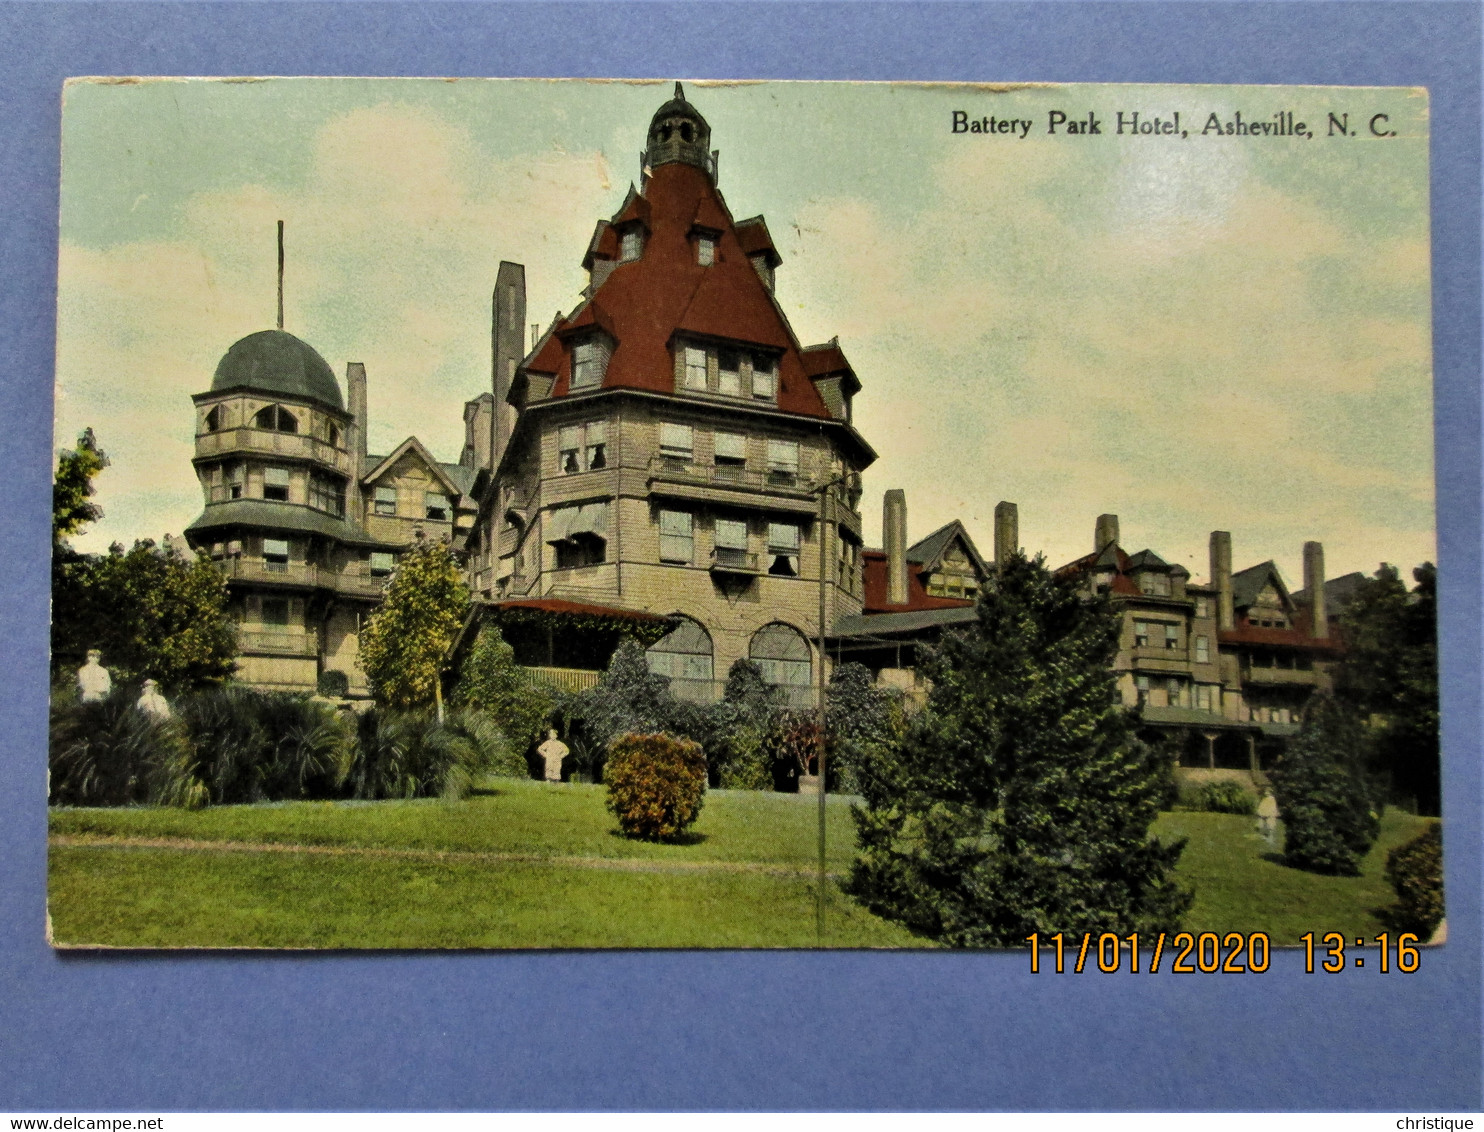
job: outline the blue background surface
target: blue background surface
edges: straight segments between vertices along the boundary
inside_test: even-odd
[[[1481,1102],[1480,991],[1480,9],[1473,4],[726,4],[128,4],[0,5],[0,265],[0,389],[7,474],[0,478],[0,670],[7,673],[0,746],[0,1110],[437,1109],[1479,1109]],[[1426,953],[1419,974],[1303,975],[1300,953],[1280,953],[1265,976],[1029,975],[1025,955],[885,953],[53,954],[44,941],[47,572],[60,85],[74,74],[567,75],[1426,85],[1431,89],[1438,480],[1445,719],[1445,809],[1451,943]]]

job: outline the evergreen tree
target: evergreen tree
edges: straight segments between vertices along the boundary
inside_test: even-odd
[[[613,739],[624,734],[649,734],[667,730],[674,709],[668,678],[650,671],[643,646],[632,638],[626,636],[618,646],[597,686],[583,694],[579,710],[587,736],[598,748],[606,748]]]
[[[1302,727],[1270,774],[1285,833],[1285,861],[1294,867],[1313,872],[1342,875],[1359,875],[1359,864],[1379,833],[1379,817],[1374,807],[1364,765],[1365,735],[1355,715],[1332,696],[1320,693],[1310,700]]]
[[[402,555],[381,604],[364,623],[359,641],[359,659],[375,700],[383,706],[401,710],[431,707],[434,702],[442,661],[469,608],[469,593],[456,559],[446,542],[423,540]]]
[[[1009,557],[979,601],[977,625],[964,633],[948,635],[926,666],[933,690],[900,744],[868,755],[857,770],[865,805],[855,811],[861,847],[846,888],[869,908],[955,947],[1018,946],[1032,933],[1151,933],[1174,930],[1193,897],[1170,876],[1184,842],[1167,845],[1148,837],[1160,797],[1159,769],[1153,752],[1133,736],[1111,670],[1120,623],[1104,597],[1089,601],[1073,580],[1054,578],[1041,560]]]
[[[769,753],[764,748],[764,742],[780,709],[776,690],[767,684],[758,665],[743,657],[732,664],[720,699],[710,710],[710,742],[704,743],[713,776],[718,786],[742,789],[769,789],[773,782]]]
[[[1427,562],[1413,571],[1415,586],[1409,593],[1395,568],[1383,565],[1374,577],[1362,583],[1340,617],[1346,650],[1336,673],[1336,695],[1366,718],[1374,718],[1379,724],[1368,732],[1369,761],[1394,796],[1415,800],[1419,813],[1440,814],[1440,768],[1436,588],[1436,567]]]
[[[831,674],[827,690],[826,723],[828,748],[827,759],[829,789],[847,793],[858,792],[856,768],[875,754],[892,746],[900,736],[902,717],[900,699],[875,684],[868,669],[858,663],[849,662],[836,665]]]

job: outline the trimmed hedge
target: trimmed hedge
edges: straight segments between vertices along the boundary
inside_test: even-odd
[[[1251,791],[1236,782],[1219,780],[1206,783],[1197,791],[1193,800],[1195,809],[1210,812],[1245,815],[1255,814],[1258,800]]]
[[[1441,824],[1434,822],[1416,838],[1390,851],[1384,875],[1397,894],[1398,902],[1384,911],[1382,918],[1394,931],[1412,933],[1425,943],[1434,933],[1444,918]]]
[[[696,819],[701,811],[707,780],[706,756],[699,744],[662,733],[621,735],[610,743],[604,775],[608,788],[607,807],[615,814],[625,835],[652,841],[671,840]]]

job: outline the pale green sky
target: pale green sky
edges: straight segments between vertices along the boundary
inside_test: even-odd
[[[1119,513],[1126,549],[1150,547],[1204,579],[1208,531],[1230,529],[1238,567],[1273,557],[1296,588],[1303,540],[1324,541],[1330,575],[1434,558],[1426,98],[1420,91],[1385,89],[1078,86],[1017,88],[770,83],[686,89],[712,126],[723,193],[737,218],[764,213],[783,257],[777,296],[805,343],[838,335],[862,381],[856,424],[882,457],[867,475],[867,538],[878,539],[880,492],[905,487],[912,538],[959,517],[988,553],[996,501],[1019,503],[1022,543],[1058,564],[1090,549],[1096,514]],[[368,366],[372,451],[386,451],[413,432],[444,460],[458,458],[462,403],[489,386],[489,297],[499,259],[526,264],[530,321],[571,309],[585,280],[579,264],[595,219],[614,213],[636,172],[645,129],[670,84],[481,80],[274,79],[72,83],[64,100],[56,443],[91,425],[113,461],[98,483],[106,515],[79,546],[180,532],[202,508],[193,472],[191,393],[203,391],[227,346],[274,321],[274,221],[287,221],[287,328],[317,347],[341,378],[348,360]],[[1288,109],[1315,138],[1200,136],[1209,118],[1266,121]],[[1029,137],[952,133],[953,111],[1032,122]],[[1188,137],[1117,136],[1117,111],[1180,118]],[[1046,135],[1051,110],[1099,121],[1099,136]],[[1354,138],[1326,137],[1327,113],[1348,114]]]

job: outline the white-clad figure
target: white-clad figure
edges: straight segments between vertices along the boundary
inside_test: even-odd
[[[135,706],[141,711],[159,720],[166,720],[172,717],[172,712],[168,702],[158,689],[158,682],[151,678],[144,682],[143,690]]]
[[[1265,790],[1256,810],[1258,830],[1271,847],[1276,843],[1278,808],[1274,795],[1270,790]]]
[[[82,702],[99,702],[107,698],[111,690],[111,677],[107,669],[101,665],[101,653],[99,649],[88,650],[86,664],[76,671],[76,685]]]
[[[559,740],[555,729],[549,729],[547,740],[538,746],[537,751],[544,761],[545,766],[544,773],[545,780],[549,782],[560,782],[562,763],[569,752],[568,746]]]

